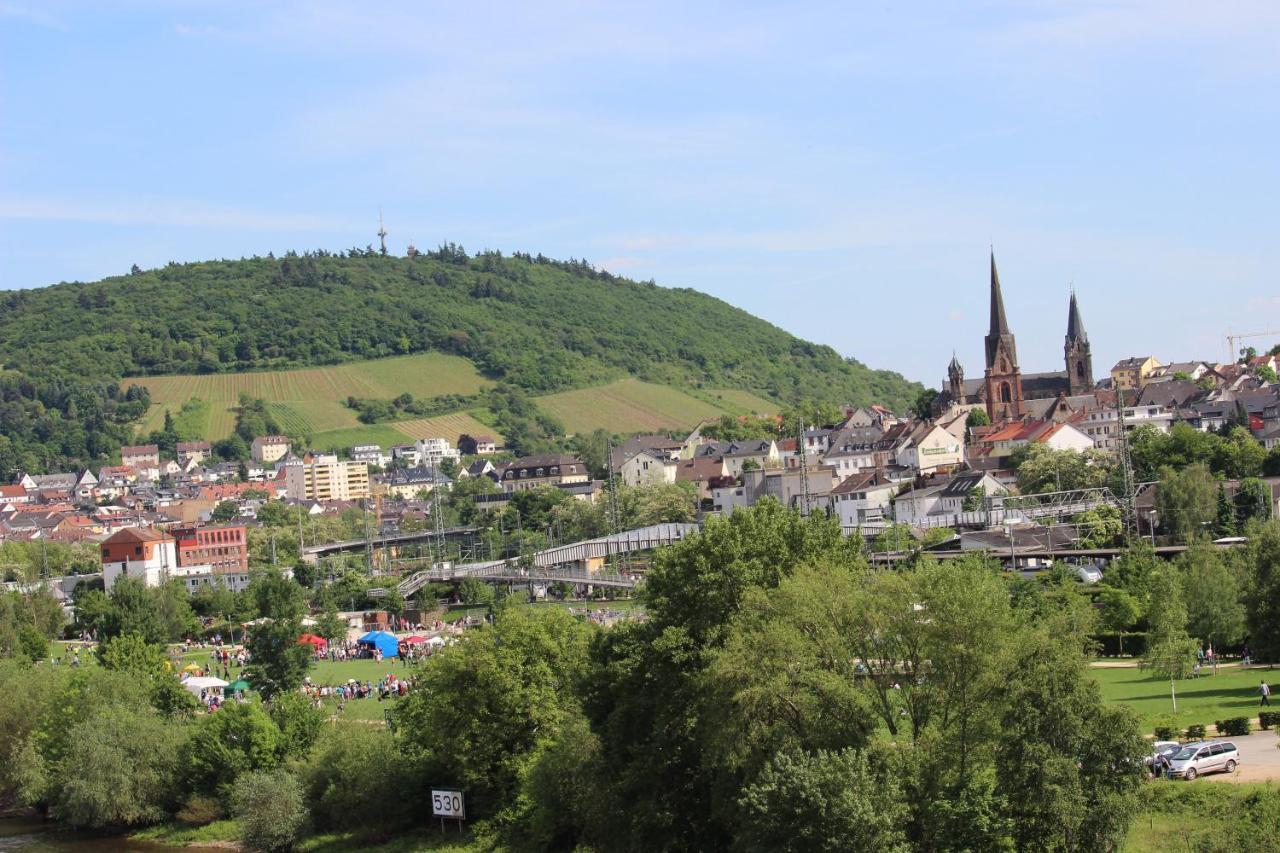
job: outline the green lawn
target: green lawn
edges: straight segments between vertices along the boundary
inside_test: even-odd
[[[1241,716],[1256,717],[1260,704],[1259,683],[1264,678],[1274,686],[1280,678],[1280,671],[1257,667],[1244,670],[1234,667],[1223,667],[1216,676],[1209,673],[1194,679],[1175,680],[1178,712],[1173,721],[1181,728],[1194,724],[1205,724],[1211,727],[1216,720]],[[1127,704],[1136,712],[1144,732],[1150,734],[1157,720],[1173,714],[1169,680],[1152,676],[1149,672],[1136,668],[1095,668],[1090,671],[1101,685],[1103,697],[1107,702]]]

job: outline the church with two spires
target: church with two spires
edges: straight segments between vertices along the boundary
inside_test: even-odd
[[[1030,416],[1049,419],[1082,408],[1090,408],[1094,386],[1091,350],[1075,294],[1071,293],[1064,349],[1064,370],[1044,373],[1022,373],[1019,365],[1015,338],[1007,323],[996,263],[992,252],[990,271],[990,327],[985,339],[985,370],[982,379],[965,380],[962,366],[954,355],[948,367],[944,389],[935,402],[935,411],[942,412],[958,405],[971,407],[984,406],[993,423]]]

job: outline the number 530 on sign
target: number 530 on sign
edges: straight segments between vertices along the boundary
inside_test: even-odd
[[[432,804],[432,815],[440,817],[446,817],[458,819],[465,819],[464,801],[462,792],[455,790],[431,790]]]

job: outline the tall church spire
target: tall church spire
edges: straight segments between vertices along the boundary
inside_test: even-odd
[[[1088,393],[1094,388],[1091,349],[1074,290],[1070,295],[1068,323],[1065,339],[1064,352],[1069,394],[1073,396]]]
[[[1088,343],[1087,335],[1079,309],[1078,303],[1073,289],[1070,296],[1068,324],[1066,338],[1068,343],[1076,341],[1083,343]]]
[[[999,279],[993,250],[990,259],[990,327],[989,334],[993,336],[1006,335],[1009,331],[1006,319]]]
[[[984,382],[987,412],[993,422],[1020,417],[1023,412],[1023,397],[1014,336],[1008,327],[994,255],[992,250],[990,272],[991,325],[985,340],[986,369]]]

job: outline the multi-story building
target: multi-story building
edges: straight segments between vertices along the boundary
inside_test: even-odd
[[[430,468],[437,468],[444,459],[450,459],[456,462],[460,460],[461,456],[459,449],[452,447],[447,439],[439,438],[418,439],[414,445],[420,456],[420,463]]]
[[[1119,429],[1119,411],[1115,408],[1105,408],[1089,411],[1074,425],[1092,439],[1096,448],[1109,451],[1118,449]],[[1138,405],[1124,407],[1125,428],[1130,431],[1141,425],[1150,425],[1162,432],[1168,432],[1175,415],[1164,405]]]
[[[279,435],[260,436],[253,439],[251,446],[251,456],[255,461],[268,464],[278,461],[288,455],[292,445],[287,437]]]
[[[319,455],[309,461],[297,460],[285,465],[285,484],[290,498],[311,501],[358,500],[370,497],[370,482],[367,464],[363,462],[341,461],[334,455]]]
[[[353,446],[350,450],[350,456],[352,460],[380,467],[384,467],[390,462],[390,458],[383,452],[381,446],[375,444]]]
[[[544,485],[557,486],[562,484],[586,482],[590,479],[585,465],[574,457],[561,454],[547,454],[517,459],[500,470],[500,481],[503,491],[508,492],[530,490]]]
[[[202,463],[211,456],[211,445],[209,441],[177,442],[175,449],[178,462],[185,466],[188,462]]]
[[[172,528],[170,532],[176,543],[178,566],[185,567],[208,565],[215,574],[248,574],[248,550],[246,528],[242,525],[228,524],[206,526],[188,525]]]
[[[178,568],[178,564],[174,539],[166,533],[152,528],[130,527],[119,530],[101,543],[100,547],[105,589],[110,591],[119,577],[126,576],[142,580],[148,586],[157,586]]]
[[[1110,374],[1115,390],[1132,391],[1139,390],[1146,386],[1158,369],[1164,366],[1152,356],[1125,358],[1112,367]]]
[[[130,446],[121,447],[122,465],[134,468],[145,468],[159,465],[160,458],[158,446],[153,444],[152,445]]]

